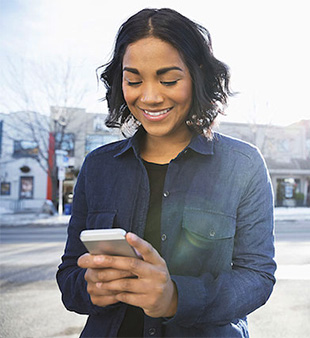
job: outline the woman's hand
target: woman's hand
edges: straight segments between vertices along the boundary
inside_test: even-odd
[[[78,258],[78,265],[82,268],[86,268],[85,279],[87,282],[87,291],[91,298],[92,304],[100,306],[105,306],[117,303],[119,301],[116,297],[117,292],[107,290],[100,288],[96,286],[97,283],[108,282],[115,280],[127,278],[133,276],[129,271],[125,271],[109,268],[105,268],[105,264],[101,265],[104,260],[104,256],[96,255],[91,255],[87,253]]]
[[[115,298],[120,301],[128,304],[140,307],[144,310],[145,314],[151,317],[171,317],[176,313],[177,307],[177,291],[175,286],[170,277],[168,269],[164,260],[150,244],[132,233],[128,233],[126,237],[128,243],[138,251],[144,260],[126,257],[104,256],[106,263],[106,267],[130,272],[138,278],[130,278],[116,279],[112,281],[99,283],[97,285],[99,289],[116,293]]]
[[[94,278],[91,278],[91,286],[90,290],[95,296],[90,296],[96,300],[100,301],[97,305],[105,303],[113,304],[118,301],[140,307],[144,310],[145,314],[151,317],[171,317],[176,313],[177,307],[177,291],[175,286],[170,277],[168,269],[164,260],[150,244],[132,233],[128,233],[126,237],[128,243],[138,251],[144,260],[129,257],[107,256],[97,256],[95,260],[100,261],[101,275],[97,273]],[[105,270],[109,271],[110,277],[102,279]],[[93,290],[93,282],[98,290],[98,291]],[[102,294],[102,302],[97,297],[101,297]],[[134,276],[138,278],[127,278]]]

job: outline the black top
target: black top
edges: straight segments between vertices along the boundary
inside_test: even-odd
[[[144,239],[150,243],[161,254],[161,220],[162,202],[162,198],[166,173],[168,168],[168,164],[159,164],[151,163],[144,161],[144,163],[148,173],[150,185],[150,195],[149,208],[147,218],[146,226],[144,234]]]
[[[150,243],[160,254],[161,251],[161,221],[162,199],[165,178],[168,167],[168,164],[157,164],[143,161],[148,174],[150,185],[150,199],[145,231],[144,235],[144,239]],[[126,312],[125,316],[118,333],[118,337],[143,337],[143,320],[144,322],[143,311],[141,308],[132,306],[129,305]]]

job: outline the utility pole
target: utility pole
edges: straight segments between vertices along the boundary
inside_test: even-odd
[[[56,155],[56,163],[58,170],[59,189],[58,190],[59,194],[58,203],[58,212],[59,216],[63,216],[63,182],[65,178],[65,173],[68,161],[67,160],[67,156],[68,152],[67,151],[59,149],[55,151]]]

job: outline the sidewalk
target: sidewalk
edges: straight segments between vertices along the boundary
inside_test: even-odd
[[[18,214],[10,213],[12,214],[6,213],[0,214],[0,226],[65,226],[69,223],[70,215],[65,215],[61,216],[55,215],[56,216],[51,216],[47,214],[37,213],[16,213]],[[280,207],[275,209],[275,221],[288,221],[309,220],[309,226],[310,224],[310,208],[290,208]]]
[[[300,207],[292,208],[282,207],[278,207],[276,208],[275,209],[275,220],[278,221],[292,221],[305,220],[309,220],[309,226],[310,224],[310,207]]]
[[[0,214],[0,226],[43,226],[41,227],[48,226],[65,226],[69,223],[70,215],[64,215],[60,216],[56,215],[52,216],[47,214],[39,213],[15,213],[17,214],[11,213],[13,214]]]

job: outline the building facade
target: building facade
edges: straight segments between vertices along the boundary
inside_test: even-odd
[[[220,132],[246,141],[255,145],[260,149],[266,161],[270,174],[274,190],[275,206],[310,206],[310,120],[306,120],[284,127],[280,126],[251,124],[231,123],[221,123],[217,128]]]
[[[56,153],[60,151],[65,154],[61,162],[63,179],[63,205],[70,204],[72,200],[74,186],[85,156],[94,149],[102,145],[121,139],[122,135],[118,129],[110,129],[105,126],[106,114],[87,113],[85,109],[73,108],[51,107],[50,117],[33,112],[20,112],[8,114],[0,114],[0,179],[1,183],[0,208],[12,211],[40,210],[46,200],[55,200],[57,195],[59,172],[56,161]],[[275,197],[275,206],[310,206],[310,119],[285,127],[270,125],[247,124],[222,122],[216,129],[224,134],[244,140],[257,146],[261,151],[266,161],[271,176]]]
[[[77,176],[86,154],[92,150],[104,144],[119,140],[121,136],[118,130],[108,129],[105,125],[106,115],[102,114],[86,113],[85,109],[73,108],[51,107],[50,116],[45,116],[35,112],[16,112],[8,114],[0,114],[0,182],[1,186],[0,207],[2,212],[10,212],[41,211],[46,199],[55,201],[58,191],[51,191],[59,188],[56,158],[57,149],[65,152],[63,190],[63,204],[72,203],[73,190]],[[52,185],[53,174],[57,184]]]
[[[48,156],[44,149],[44,143],[48,136],[48,118],[34,112],[17,112],[9,114],[0,114],[0,182],[1,186],[0,199],[0,208],[3,210],[18,212],[18,211],[39,209],[43,204],[46,198],[46,178],[47,176],[45,164],[43,158]]]
[[[85,157],[89,152],[102,145],[116,141],[122,138],[120,131],[117,129],[110,129],[105,126],[106,114],[91,113],[87,113],[85,109],[73,108],[51,107],[50,122],[50,129],[55,139],[55,149],[49,151],[49,156],[53,158],[55,151],[60,150],[67,152],[66,158],[67,164],[65,170],[65,177],[63,183],[64,205],[72,202],[73,191],[77,176]],[[48,200],[52,197],[50,193],[47,194]]]

